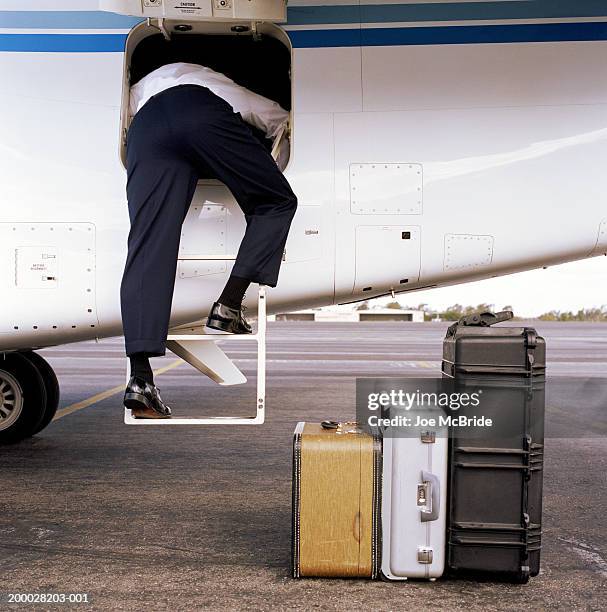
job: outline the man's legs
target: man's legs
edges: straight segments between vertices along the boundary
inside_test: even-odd
[[[275,287],[277,283],[283,253],[291,222],[297,208],[297,199],[288,182],[269,153],[256,138],[238,113],[221,109],[213,114],[213,121],[201,123],[200,128],[190,135],[188,140],[195,156],[221,181],[230,189],[245,215],[246,229],[232,272],[232,276]]]
[[[129,130],[127,141],[127,192],[131,224],[128,255],[121,288],[122,313],[127,355],[134,357],[133,366],[142,372],[146,366],[139,358],[164,354],[174,286],[181,227],[195,190],[199,171],[211,172],[231,190],[245,215],[247,227],[236,261],[222,297],[236,308],[250,281],[276,286],[281,260],[291,221],[297,207],[297,199],[271,156],[255,137],[239,114],[235,114],[226,102],[205,88],[195,86],[151,99],[136,115]]]
[[[240,309],[245,293],[251,283],[248,279],[239,277],[231,274],[222,292],[217,301],[222,304],[234,309]]]
[[[251,281],[275,287],[277,283],[283,254],[291,223],[297,209],[297,199],[288,182],[270,155],[249,131],[250,141],[240,141],[238,146],[239,154],[233,163],[237,173],[233,177],[226,174],[221,178],[232,191],[245,215],[246,229],[231,275],[247,278]]]
[[[243,316],[242,301],[250,281],[273,286],[277,285],[279,270],[291,222],[296,210],[297,200],[287,181],[271,156],[253,134],[239,114],[226,110],[197,138],[191,139],[191,144],[197,155],[231,191],[245,215],[246,227],[231,274],[221,295],[211,308],[206,325],[217,331],[232,333],[252,333],[251,326]]]
[[[164,355],[174,287],[181,227],[193,196],[198,178],[197,170],[172,150],[169,130],[157,100],[152,100],[136,116],[128,133],[127,148],[127,194],[131,227],[128,240],[128,254],[121,286],[121,306],[127,356],[134,357],[133,365],[141,372],[146,368],[141,358]]]

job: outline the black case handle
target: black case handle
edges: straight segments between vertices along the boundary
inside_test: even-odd
[[[447,336],[453,336],[459,326],[473,326],[482,327],[489,326],[512,319],[514,315],[512,311],[507,310],[494,313],[487,311],[480,313],[476,313],[462,317],[448,328]]]

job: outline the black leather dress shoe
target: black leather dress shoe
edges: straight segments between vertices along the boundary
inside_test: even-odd
[[[232,308],[218,302],[214,302],[207,320],[206,326],[212,329],[234,334],[252,334],[252,329],[250,325],[244,317],[243,312],[247,307],[243,306],[239,309]]]
[[[131,376],[126,388],[124,398],[124,406],[132,411],[132,416],[136,418],[153,418],[157,419],[170,418],[171,410],[163,401],[160,396],[157,387],[136,376]]]

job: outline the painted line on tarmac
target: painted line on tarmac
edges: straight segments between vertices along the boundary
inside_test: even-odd
[[[112,396],[124,392],[125,385],[120,385],[107,390],[57,411],[54,421],[86,408]],[[179,359],[165,366],[154,371],[154,376],[158,376],[177,367],[185,362]]]
[[[91,406],[103,400],[118,394],[124,391],[124,385],[120,385],[102,392],[57,411],[56,415],[53,420],[55,421],[64,417]],[[396,366],[408,366],[414,368],[434,368],[437,366],[427,361],[403,361],[399,362],[390,362]],[[320,362],[333,364],[337,361],[344,363],[351,363],[351,361],[337,360],[292,360],[274,359],[267,362],[284,363],[292,363],[295,361],[302,361],[317,364]],[[154,371],[154,375],[158,376],[177,367],[185,362],[181,358],[167,365]],[[256,359],[235,359],[235,361],[256,361]]]

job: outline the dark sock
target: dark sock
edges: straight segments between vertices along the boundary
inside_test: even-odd
[[[231,275],[228,280],[226,285],[217,301],[222,304],[231,308],[237,309],[241,308],[244,295],[250,284],[250,280]]]
[[[131,375],[141,378],[150,384],[154,384],[153,373],[149,360],[145,353],[135,353],[129,357],[131,366]]]

